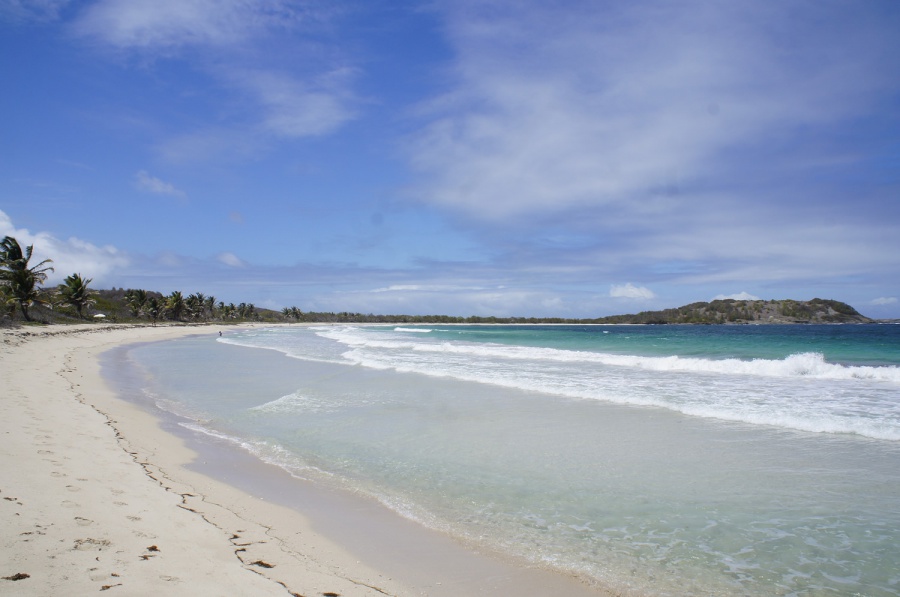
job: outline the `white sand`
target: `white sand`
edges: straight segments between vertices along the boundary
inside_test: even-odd
[[[407,561],[370,567],[347,549],[320,535],[297,510],[278,506],[185,467],[195,456],[179,439],[161,430],[157,418],[114,395],[100,376],[97,355],[122,343],[162,340],[197,333],[216,333],[222,327],[131,327],[93,324],[81,326],[43,326],[0,331],[0,595],[79,595],[108,590],[123,595],[343,595],[586,595],[599,593],[570,578],[470,554],[460,557],[463,547],[441,548],[448,555],[412,554]],[[448,583],[428,580],[446,571]]]

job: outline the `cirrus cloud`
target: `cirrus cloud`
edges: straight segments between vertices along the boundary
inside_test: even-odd
[[[173,185],[150,175],[146,170],[140,170],[135,177],[135,186],[140,190],[156,194],[167,195],[182,198],[186,198],[186,193]]]
[[[271,27],[284,27],[294,25],[313,16],[313,11],[308,8],[311,4],[285,0],[99,0],[84,10],[76,22],[74,30],[81,35],[101,40],[105,43],[122,48],[173,48],[185,46],[221,46],[246,40],[252,35]]]
[[[742,152],[768,158],[761,148],[784,141],[784,132],[803,127],[824,128],[868,113],[880,99],[890,98],[891,86],[884,81],[883,67],[898,67],[890,24],[879,22],[877,15],[834,2],[811,10],[828,12],[828,20],[803,19],[794,6],[767,4],[642,2],[615,4],[576,3],[569,11],[541,4],[501,1],[489,5],[465,0],[446,8],[448,38],[458,53],[449,92],[422,108],[429,125],[413,138],[409,158],[426,178],[420,197],[483,218],[499,218],[589,206],[609,206],[632,213],[657,214],[684,204],[678,196],[700,186],[714,186]]]
[[[265,151],[273,139],[314,136],[331,133],[356,116],[355,97],[351,87],[355,70],[347,65],[339,40],[329,40],[329,21],[342,11],[324,2],[288,0],[100,0],[85,7],[70,25],[76,36],[116,55],[137,56],[143,64],[153,64],[160,58],[182,61],[220,87],[211,104],[202,107],[191,130],[181,131],[158,143],[162,155],[174,161],[190,161]],[[182,81],[167,81],[169,85],[189,86]]]
[[[240,268],[245,267],[246,264],[238,257],[234,254],[229,252],[223,252],[218,255],[216,259],[219,262],[230,267],[236,268]]]

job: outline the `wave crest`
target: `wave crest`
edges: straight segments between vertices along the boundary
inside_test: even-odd
[[[719,359],[676,356],[646,356],[495,344],[431,343],[367,337],[348,327],[337,330],[329,330],[320,334],[356,349],[384,349],[398,351],[468,355],[482,359],[526,360],[567,363],[586,363],[664,372],[684,372],[775,377],[803,377],[836,380],[865,380],[900,383],[900,368],[893,366],[853,366],[827,362],[823,353],[809,352],[793,354],[781,359],[760,359],[746,360],[733,358]]]

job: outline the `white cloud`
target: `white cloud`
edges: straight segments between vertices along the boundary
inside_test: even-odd
[[[870,301],[874,305],[889,305],[898,303],[898,298],[894,297],[880,297]]]
[[[745,291],[735,294],[727,295],[721,294],[716,296],[711,300],[724,300],[728,299],[739,300],[754,301],[761,300],[760,297],[750,294]]]
[[[427,287],[420,285],[391,285],[393,286],[377,288],[369,291],[359,291],[363,292],[382,293],[387,292],[409,292],[413,291],[417,292],[426,289]]]
[[[0,18],[4,18],[16,21],[52,21],[58,18],[62,9],[72,1],[70,0],[0,0]]]
[[[355,71],[343,65],[337,40],[329,48],[322,27],[340,9],[318,1],[282,0],[99,0],[82,11],[74,25],[77,34],[109,48],[133,52],[151,60],[159,56],[183,58],[199,71],[205,72],[226,91],[218,105],[227,106],[228,119],[199,127],[160,144],[164,155],[171,160],[190,161],[221,155],[255,153],[266,147],[265,139],[273,137],[300,137],[327,134],[355,116],[354,99],[349,87]]]
[[[406,292],[443,293],[467,291],[483,291],[489,289],[482,286],[468,286],[431,284],[427,285],[421,284],[399,284],[369,290],[362,290],[358,292],[382,293],[387,292]],[[504,286],[497,286],[495,290],[502,290]]]
[[[240,268],[245,266],[245,264],[242,260],[232,253],[228,252],[224,252],[217,255],[217,260],[221,263],[226,265],[230,267]]]
[[[85,278],[91,278],[97,283],[129,266],[129,258],[116,248],[110,245],[99,247],[89,242],[73,237],[63,241],[46,232],[31,233],[28,229],[17,229],[7,215],[0,209],[0,236],[14,236],[23,248],[30,245],[34,246],[32,261],[35,264],[45,259],[52,259],[55,272],[48,273],[47,285],[59,284],[64,278],[74,273],[79,273]]]
[[[305,9],[303,4],[298,2],[273,0],[100,0],[87,8],[76,22],[76,31],[82,35],[93,37],[120,48],[174,48],[182,46],[203,45],[219,46],[242,41],[252,34],[268,27],[285,27],[312,16],[312,12]]]
[[[617,298],[626,298],[646,300],[652,299],[656,297],[655,293],[646,287],[637,287],[630,283],[626,283],[625,285],[612,285],[609,294],[610,297]]]
[[[173,185],[153,176],[142,170],[136,174],[135,183],[136,187],[140,190],[152,193],[172,196],[180,198],[186,198],[186,193]]]
[[[355,115],[350,107],[351,99],[349,84],[354,74],[353,69],[341,68],[304,81],[283,73],[260,70],[232,73],[229,77],[232,82],[254,95],[262,108],[263,127],[270,132],[283,137],[300,137],[324,134],[332,131]]]
[[[423,110],[431,122],[410,144],[410,160],[423,174],[424,182],[417,194],[425,200],[461,210],[478,217],[494,218],[587,206],[611,206],[633,213],[653,214],[673,206],[683,190],[719,177],[721,160],[735,151],[779,139],[785,130],[823,125],[868,113],[871,98],[885,86],[880,63],[893,44],[885,26],[873,36],[866,35],[873,26],[851,6],[832,5],[826,22],[840,21],[848,27],[819,30],[787,5],[751,3],[679,3],[651,2],[606,4],[578,3],[566,10],[538,3],[494,2],[488,5],[462,0],[447,10],[449,40],[457,52],[452,89]],[[853,51],[839,51],[829,35],[838,35]],[[791,35],[785,36],[783,21],[792,20]]]

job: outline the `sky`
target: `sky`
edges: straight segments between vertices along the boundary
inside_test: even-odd
[[[55,261],[49,287],[75,272],[92,279],[91,287],[195,292],[266,308],[394,314],[594,317],[673,307],[717,298],[840,299],[872,318],[900,318],[900,7],[896,0],[775,2],[544,0],[323,1],[275,0],[0,0],[0,233],[34,245],[35,258]]]

